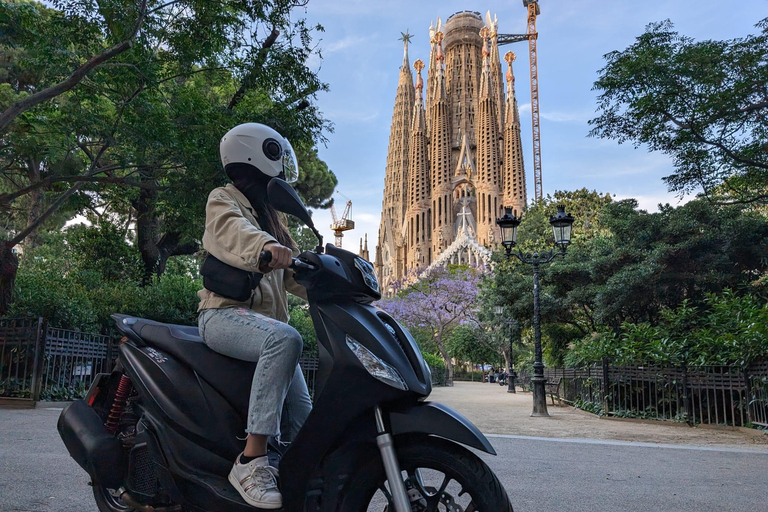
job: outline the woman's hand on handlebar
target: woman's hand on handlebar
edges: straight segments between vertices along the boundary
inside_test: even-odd
[[[264,245],[264,251],[271,254],[271,260],[266,266],[269,268],[264,270],[281,269],[285,269],[290,267],[292,263],[292,250],[276,242],[271,242]],[[264,268],[264,263],[259,267]]]

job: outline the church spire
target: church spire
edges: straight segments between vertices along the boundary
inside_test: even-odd
[[[430,212],[430,168],[428,156],[428,142],[426,128],[425,112],[422,100],[423,84],[421,73],[425,66],[422,60],[416,60],[414,66],[418,73],[415,88],[416,96],[411,127],[411,135],[409,173],[409,205],[406,218],[407,224],[406,230],[409,249],[407,259],[409,267],[426,268],[431,262],[431,252],[429,242],[431,234],[429,230],[431,225]]]
[[[398,39],[404,42],[404,48],[403,61],[401,67],[401,71],[407,70],[410,76],[410,67],[408,53],[408,46],[413,36],[406,29],[406,32],[401,32],[401,37]]]
[[[383,258],[377,258],[377,273],[384,278],[383,285],[398,278],[405,270],[405,253],[403,246],[402,232],[405,221],[405,212],[408,202],[408,177],[410,134],[409,126],[415,99],[414,94],[413,80],[408,59],[408,45],[412,37],[406,30],[399,39],[403,42],[403,63],[400,69],[398,84],[392,118],[385,172],[384,195],[382,203],[382,215],[378,238],[377,253],[383,253]]]
[[[488,42],[489,42],[490,31],[487,27],[483,27],[479,32],[483,42],[482,51],[482,67],[480,85],[480,93],[479,97],[481,101],[493,94],[493,77],[490,65],[490,51]]]
[[[437,32],[434,37],[437,47],[436,58],[437,64],[434,77],[432,93],[433,103],[429,120],[430,132],[430,162],[432,177],[432,198],[431,202],[433,223],[431,241],[432,253],[435,257],[447,247],[453,236],[453,221],[452,179],[451,117],[445,81],[444,58],[442,48],[443,32]]]
[[[486,12],[486,24],[489,28],[490,48],[490,60],[491,72],[496,95],[496,103],[498,114],[498,126],[503,126],[504,88],[503,82],[502,65],[499,57],[498,36],[498,20],[495,14],[492,19],[490,11]]]
[[[411,128],[414,133],[423,131],[426,136],[426,122],[423,101],[423,92],[424,84],[421,73],[425,66],[423,62],[420,59],[415,61],[414,67],[417,71],[417,79],[414,87],[416,100],[413,113],[412,126]]]
[[[519,114],[515,91],[515,79],[512,68],[512,64],[516,58],[515,54],[510,51],[505,54],[504,59],[508,64],[506,76],[507,80],[507,94],[504,127],[505,152],[504,157],[504,206],[512,208],[515,215],[519,216],[525,208],[527,203],[527,196],[522,151]]]
[[[477,192],[477,236],[480,243],[485,245],[497,242],[495,221],[500,207],[501,171],[500,131],[498,123],[499,119],[496,90],[493,83],[493,76],[490,64],[490,51],[489,44],[490,30],[487,26],[480,29],[480,36],[483,41],[483,64],[481,74],[476,120],[477,166],[478,178],[476,186]]]
[[[427,129],[429,134],[432,129],[431,123],[432,119],[432,110],[435,99],[434,94],[437,71],[440,66],[440,58],[442,54],[442,47],[441,43],[442,39],[441,26],[441,20],[438,16],[437,23],[437,28],[432,22],[429,29],[430,41],[430,56],[427,71],[426,104],[425,104],[427,120]]]

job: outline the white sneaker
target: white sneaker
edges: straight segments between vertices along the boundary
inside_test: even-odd
[[[247,503],[255,507],[266,509],[278,509],[282,507],[282,496],[277,486],[278,469],[270,466],[267,456],[257,458],[246,464],[241,464],[239,455],[228,477],[229,481]]]

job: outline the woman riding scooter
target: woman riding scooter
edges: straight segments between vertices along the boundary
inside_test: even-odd
[[[294,281],[290,266],[293,256],[299,254],[280,215],[267,201],[267,185],[271,179],[296,180],[298,169],[293,150],[289,142],[271,127],[255,123],[246,123],[235,127],[225,134],[220,143],[221,162],[232,183],[213,190],[208,197],[203,245],[208,254],[202,270],[205,288],[199,291],[199,331],[206,344],[215,351],[231,357],[257,363],[252,380],[244,452],[235,460],[228,480],[248,504],[264,509],[279,509],[282,505],[282,497],[277,487],[277,469],[269,465],[267,454],[267,440],[270,435],[288,443],[298,432],[311,410],[311,402],[305,381],[298,365],[303,345],[301,335],[288,324],[287,291],[306,299],[306,290]],[[272,255],[267,265],[258,259],[263,250]]]

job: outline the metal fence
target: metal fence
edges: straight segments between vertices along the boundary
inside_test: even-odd
[[[0,398],[32,399],[38,395],[40,382],[42,345],[44,341],[45,324],[42,318],[9,318],[0,320]]]
[[[11,398],[32,401],[44,400],[65,401],[84,397],[96,374],[111,371],[117,354],[117,338],[108,336],[52,327],[48,327],[42,318],[19,318],[15,319],[0,319],[0,398]],[[319,367],[319,361],[315,353],[307,353],[301,359],[300,364],[309,389],[310,395],[314,396],[316,375]],[[431,367],[433,386],[445,386],[447,374],[445,367]]]
[[[71,330],[48,327],[43,319],[16,318],[12,319],[0,319],[0,397],[33,401],[42,400],[68,400],[84,396],[96,374],[111,370],[114,360],[114,342],[110,337]]]
[[[584,368],[547,368],[544,373],[549,382],[560,380],[559,397],[563,400],[589,411],[610,416],[686,422],[690,424],[712,424],[738,426],[751,425],[768,426],[768,361],[744,367],[738,366],[691,366],[675,368],[665,368],[650,366],[633,367],[604,365]],[[522,371],[517,384],[530,389],[530,374]]]
[[[307,385],[310,397],[314,398],[316,377],[319,367],[319,360],[316,354],[310,354],[302,355],[299,363]]]
[[[96,374],[111,371],[116,357],[115,342],[110,336],[86,333],[70,330],[49,327],[46,332],[45,345],[45,353],[39,399],[56,401],[84,397]]]
[[[54,401],[65,401],[84,397],[96,374],[111,371],[117,356],[117,339],[108,336],[46,326],[43,318],[0,319],[0,397],[29,401],[47,400]],[[315,353],[308,353],[301,358],[300,363],[311,396],[314,396],[315,384],[319,361]]]

